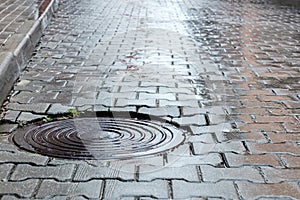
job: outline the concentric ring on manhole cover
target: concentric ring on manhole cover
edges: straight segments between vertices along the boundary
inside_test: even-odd
[[[40,125],[31,125],[24,130],[20,130],[14,133],[12,137],[13,142],[22,149],[53,157],[73,159],[94,159],[101,160],[122,159],[157,154],[174,148],[181,144],[185,138],[184,134],[177,128],[173,125],[156,121],[145,120],[97,117],[99,118],[81,118],[58,121],[47,123]]]

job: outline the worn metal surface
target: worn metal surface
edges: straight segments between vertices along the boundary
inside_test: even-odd
[[[33,125],[15,132],[13,136],[13,141],[22,149],[53,157],[76,159],[87,159],[106,160],[132,158],[142,156],[153,155],[174,149],[184,141],[185,137],[181,131],[174,126],[169,124],[146,120],[125,119],[117,118],[79,118],[52,122],[40,125]]]

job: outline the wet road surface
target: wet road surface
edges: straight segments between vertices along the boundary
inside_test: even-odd
[[[298,1],[273,1],[255,0],[243,1],[215,0],[208,1],[200,0],[149,0],[99,1],[94,0],[72,1],[62,0],[56,16],[43,37],[24,73],[14,88],[10,101],[6,103],[1,127],[0,182],[0,199],[32,198],[37,199],[113,199],[121,197],[125,199],[177,199],[181,198],[226,199],[300,199],[299,182],[300,178],[299,119],[300,12]],[[64,116],[75,111],[95,116],[100,112],[109,112],[113,116],[132,117],[129,112],[144,114],[157,117],[180,126],[186,138],[183,144],[172,150],[152,156],[122,160],[65,160],[21,151],[8,140],[17,123],[23,124],[30,121],[55,118],[59,114]]]

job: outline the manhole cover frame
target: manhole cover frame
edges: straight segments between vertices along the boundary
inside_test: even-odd
[[[124,113],[120,112],[116,113],[104,112],[90,112],[76,118],[60,120],[56,120],[49,122],[37,122],[22,128],[20,128],[13,132],[10,138],[11,142],[15,144],[19,149],[29,152],[46,156],[53,158],[67,159],[76,160],[102,160],[106,161],[111,160],[119,160],[132,159],[136,158],[153,156],[157,155],[161,155],[167,152],[170,152],[182,145],[186,141],[187,133],[184,128],[180,128],[175,124],[163,119],[153,116],[131,112],[130,112],[128,116],[128,112]],[[160,126],[163,132],[172,136],[171,141],[158,148],[160,149],[149,149],[145,151],[130,152],[119,154],[115,154],[110,151],[110,155],[101,157],[101,155],[91,151],[91,154],[82,155],[76,153],[71,155],[70,153],[62,154],[53,154],[53,149],[45,147],[44,149],[40,149],[27,142],[26,141],[25,136],[31,133],[28,133],[33,130],[37,130],[41,127],[49,125],[62,123],[67,122],[71,122],[83,120],[99,120],[99,119],[115,121],[129,121],[139,123],[150,123],[155,125],[158,127]]]

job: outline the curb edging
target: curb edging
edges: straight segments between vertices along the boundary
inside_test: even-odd
[[[49,24],[54,14],[58,7],[59,0],[52,0],[44,12],[32,26],[16,48],[11,52],[3,52],[4,57],[2,63],[0,63],[0,106],[4,102],[11,90],[15,82],[25,68],[27,63],[31,57],[33,52],[41,37],[45,29]]]

